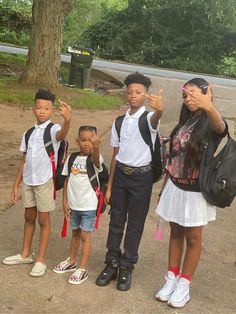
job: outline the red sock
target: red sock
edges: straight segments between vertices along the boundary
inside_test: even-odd
[[[168,271],[170,271],[174,273],[176,275],[174,276],[178,276],[180,272],[180,268],[178,267],[169,267]]]
[[[180,277],[182,277],[190,281],[192,280],[192,276],[190,276],[186,274],[182,273]]]

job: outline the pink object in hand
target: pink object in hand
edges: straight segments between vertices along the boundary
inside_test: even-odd
[[[164,239],[164,230],[159,228],[157,228],[155,232],[154,239],[160,241]]]
[[[154,238],[156,240],[160,241],[164,239],[164,233],[166,225],[166,221],[161,218],[159,218],[159,219],[155,233]]]

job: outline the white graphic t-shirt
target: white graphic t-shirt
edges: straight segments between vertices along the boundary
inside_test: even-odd
[[[63,169],[62,174],[69,177],[67,190],[68,200],[68,204],[71,209],[80,211],[95,210],[97,209],[98,199],[95,192],[92,187],[88,177],[86,163],[87,156],[77,156],[74,161],[70,171],[70,176],[68,170],[68,162],[69,156],[64,165]],[[94,166],[95,172],[97,174],[102,171],[102,167],[99,169]],[[103,162],[103,158],[100,154],[100,166]]]

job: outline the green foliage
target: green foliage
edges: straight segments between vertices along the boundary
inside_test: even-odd
[[[16,1],[10,0],[0,0],[0,41],[13,44],[24,46],[28,45],[29,41],[29,36],[31,25],[31,8],[32,6],[31,1],[21,0]]]
[[[86,44],[91,46],[97,51],[97,55],[107,58],[108,57],[121,60],[184,70],[189,71],[203,72],[213,74],[219,73],[219,64],[224,62],[224,58],[231,55],[235,52],[236,42],[236,4],[235,0],[194,0],[190,1],[182,0],[129,0],[129,4],[127,8],[119,12],[110,11],[99,21],[87,29],[83,35],[83,39]]]
[[[78,43],[83,44],[81,41],[81,36],[84,31],[90,26],[101,19],[104,13],[110,10],[118,11],[124,8],[127,4],[128,0],[89,0],[91,1],[83,0],[75,0],[74,8],[70,14],[66,18],[65,22],[65,26],[63,36],[63,51],[67,51],[68,46],[72,46],[78,44]]]
[[[230,0],[111,0],[74,0],[74,10],[66,17],[64,30],[63,51],[67,51],[68,46],[72,46],[76,44],[81,44],[92,48],[96,51],[96,55],[108,59],[112,59],[176,69],[213,74],[236,76],[235,72],[236,48],[236,0]],[[28,46],[29,36],[31,24],[31,18],[32,0],[0,0],[0,41],[18,45]]]

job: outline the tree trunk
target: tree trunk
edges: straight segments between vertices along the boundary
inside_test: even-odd
[[[52,88],[57,86],[61,60],[60,57],[62,38],[62,32],[64,24],[64,18],[69,13],[73,6],[73,0],[33,0],[32,15],[32,25],[30,37],[29,51],[26,65],[26,69],[21,78],[21,83],[28,85],[35,85],[43,87],[48,87]]]

